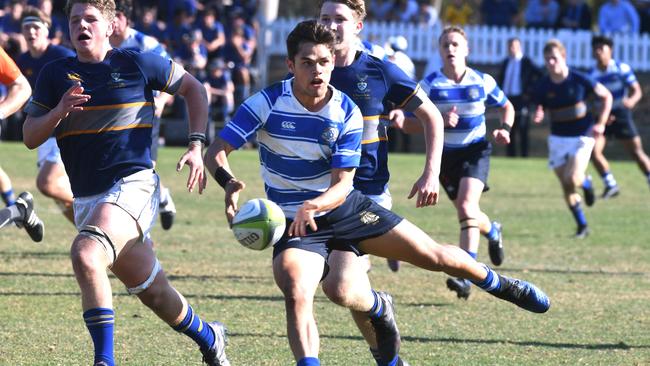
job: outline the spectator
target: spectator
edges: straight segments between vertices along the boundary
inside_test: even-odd
[[[470,23],[470,20],[473,13],[472,7],[466,2],[462,0],[454,0],[445,6],[443,13],[443,22],[447,25],[452,25],[463,26]]]
[[[154,7],[144,7],[142,11],[142,15],[135,23],[134,28],[139,31],[145,34],[153,37],[160,41],[165,40],[165,28],[164,23],[157,21],[157,7],[153,6]]]
[[[205,87],[207,92],[210,106],[210,120],[212,121],[224,123],[228,120],[230,115],[234,110],[234,85],[232,81],[231,74],[223,60],[218,58],[209,63],[208,70],[208,75],[204,82]]]
[[[410,21],[413,17],[417,15],[418,9],[418,3],[414,0],[394,0],[386,4],[388,10],[385,15],[385,20],[392,21],[401,22],[405,22]]]
[[[385,48],[387,59],[397,65],[408,76],[415,81],[415,66],[412,60],[406,53],[408,46],[408,42],[406,38],[402,36],[391,36],[385,46]]]
[[[38,8],[46,14],[51,20],[51,25],[49,34],[49,38],[53,44],[67,46],[68,48],[72,48],[69,38],[69,31],[67,19],[59,13],[53,13],[53,4],[51,0],[40,0],[38,3]]]
[[[483,0],[480,7],[482,19],[482,22],[487,25],[496,26],[504,26],[509,27],[515,25],[518,12],[519,13],[518,2],[514,0]]]
[[[9,3],[9,10],[4,16],[0,17],[0,45],[2,45],[10,56],[14,59],[20,54],[27,50],[26,44],[21,33],[21,21],[20,21],[24,7],[22,1],[18,0],[11,0]],[[9,49],[18,45],[17,53],[12,52],[10,53]]]
[[[177,49],[183,45],[184,39],[191,33],[193,28],[192,23],[192,18],[185,8],[177,8],[174,13],[174,21],[167,29],[165,38],[166,44],[174,50],[172,53],[175,54]]]
[[[438,13],[435,7],[431,4],[431,0],[417,0],[418,7],[417,11],[410,20],[411,21],[423,26],[432,27],[437,23],[439,18]]]
[[[238,106],[250,94],[251,80],[250,71],[254,53],[256,49],[256,42],[255,31],[250,25],[246,24],[243,16],[240,12],[236,12],[230,15],[233,17],[227,30],[227,43],[224,49],[224,58],[228,63],[232,63],[233,77],[233,81],[235,84],[235,102]]]
[[[216,11],[214,8],[207,8],[202,13],[198,22],[198,28],[201,30],[203,38],[203,45],[207,50],[209,58],[213,58],[220,55],[221,48],[225,45],[225,34],[223,25],[218,19]]]
[[[558,26],[561,28],[576,30],[590,30],[592,25],[591,9],[587,3],[583,0],[569,0],[567,4],[563,8],[560,15]]]
[[[536,28],[554,28],[557,22],[559,13],[559,4],[554,0],[529,0],[525,12],[525,19],[527,27]]]
[[[638,34],[640,29],[640,19],[635,7],[625,0],[609,0],[600,7],[598,18],[599,31],[604,34],[624,33],[629,34]]]
[[[498,83],[507,97],[513,105],[515,110],[515,116],[510,135],[510,142],[507,146],[507,155],[512,157],[516,156],[517,139],[519,140],[520,150],[520,154],[523,158],[528,156],[529,115],[530,95],[530,88],[537,80],[541,76],[541,72],[529,57],[525,56],[522,51],[521,42],[518,38],[512,38],[508,40],[508,46],[509,56],[502,62],[497,79]]]
[[[184,34],[183,33],[182,44],[175,49],[174,58],[180,59],[181,63],[185,66],[185,69],[197,77],[201,71],[204,70],[208,59],[208,52],[206,47],[204,46],[202,34],[200,29],[194,29],[189,32]]]

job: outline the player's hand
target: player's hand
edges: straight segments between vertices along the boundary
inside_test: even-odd
[[[636,103],[632,102],[633,101],[629,98],[623,98],[622,100],[622,104],[625,108],[629,109],[633,109],[635,107]]]
[[[499,129],[495,129],[492,133],[495,140],[497,144],[506,145],[510,143],[510,132],[504,129],[500,128]]]
[[[457,112],[457,106],[454,105],[450,110],[443,114],[444,123],[445,127],[449,127],[453,128],[457,126],[459,120],[459,116]]]
[[[59,119],[63,119],[67,117],[70,112],[77,111],[81,111],[84,109],[81,105],[87,102],[91,99],[91,96],[87,94],[83,94],[84,90],[83,86],[81,86],[81,83],[77,82],[64,93],[54,110]]]
[[[205,174],[202,156],[202,144],[190,144],[190,146],[180,159],[176,168],[179,173],[184,165],[188,165],[190,169],[187,185],[189,192],[193,192],[194,188],[198,184],[200,194],[202,193],[206,185],[206,176]]]
[[[313,204],[308,200],[307,200],[299,207],[293,220],[289,228],[288,233],[289,236],[299,237],[306,236],[307,232],[307,226],[309,226],[313,232],[318,229],[314,219],[314,216],[316,212],[317,206]]]
[[[241,192],[245,189],[246,185],[244,182],[236,179],[232,179],[228,182],[227,182],[224,188],[225,192],[225,212],[227,220],[230,226],[232,226],[232,221],[234,217],[238,210],[238,199]]]
[[[431,174],[424,173],[414,184],[408,197],[409,200],[417,194],[416,206],[417,208],[429,206],[437,204],[439,199],[439,182],[438,177]]]
[[[535,111],[535,113],[533,118],[533,122],[537,124],[541,123],[543,121],[544,117],[544,110],[542,106],[538,105]]]
[[[393,127],[401,129],[404,127],[405,117],[404,112],[400,109],[394,109],[389,112],[388,116],[391,124],[391,127]]]
[[[603,136],[605,131],[605,126],[604,124],[596,123],[598,124],[594,124],[592,128],[593,137],[597,138],[598,137]]]

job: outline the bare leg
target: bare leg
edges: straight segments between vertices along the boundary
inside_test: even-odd
[[[61,208],[64,215],[68,220],[74,224],[73,200],[73,196],[68,178],[64,168],[62,164],[53,163],[45,160],[39,171],[36,182],[38,188],[41,193],[50,198],[54,199]]]

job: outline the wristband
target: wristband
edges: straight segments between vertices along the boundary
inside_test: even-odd
[[[202,143],[200,144],[205,144],[207,140],[206,137],[207,136],[203,133],[194,132],[189,134],[188,138],[190,142],[191,143],[196,141]]]
[[[221,187],[225,189],[226,184],[230,181],[234,179],[235,179],[228,171],[221,166],[216,169],[214,174],[214,178]]]
[[[512,126],[511,128],[511,126],[504,123],[505,124],[501,124],[500,129],[506,130],[509,134],[511,131]]]

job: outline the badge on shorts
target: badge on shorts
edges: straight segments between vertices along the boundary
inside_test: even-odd
[[[377,223],[379,220],[379,216],[369,211],[364,211],[359,214],[361,222],[366,225],[373,224]]]

